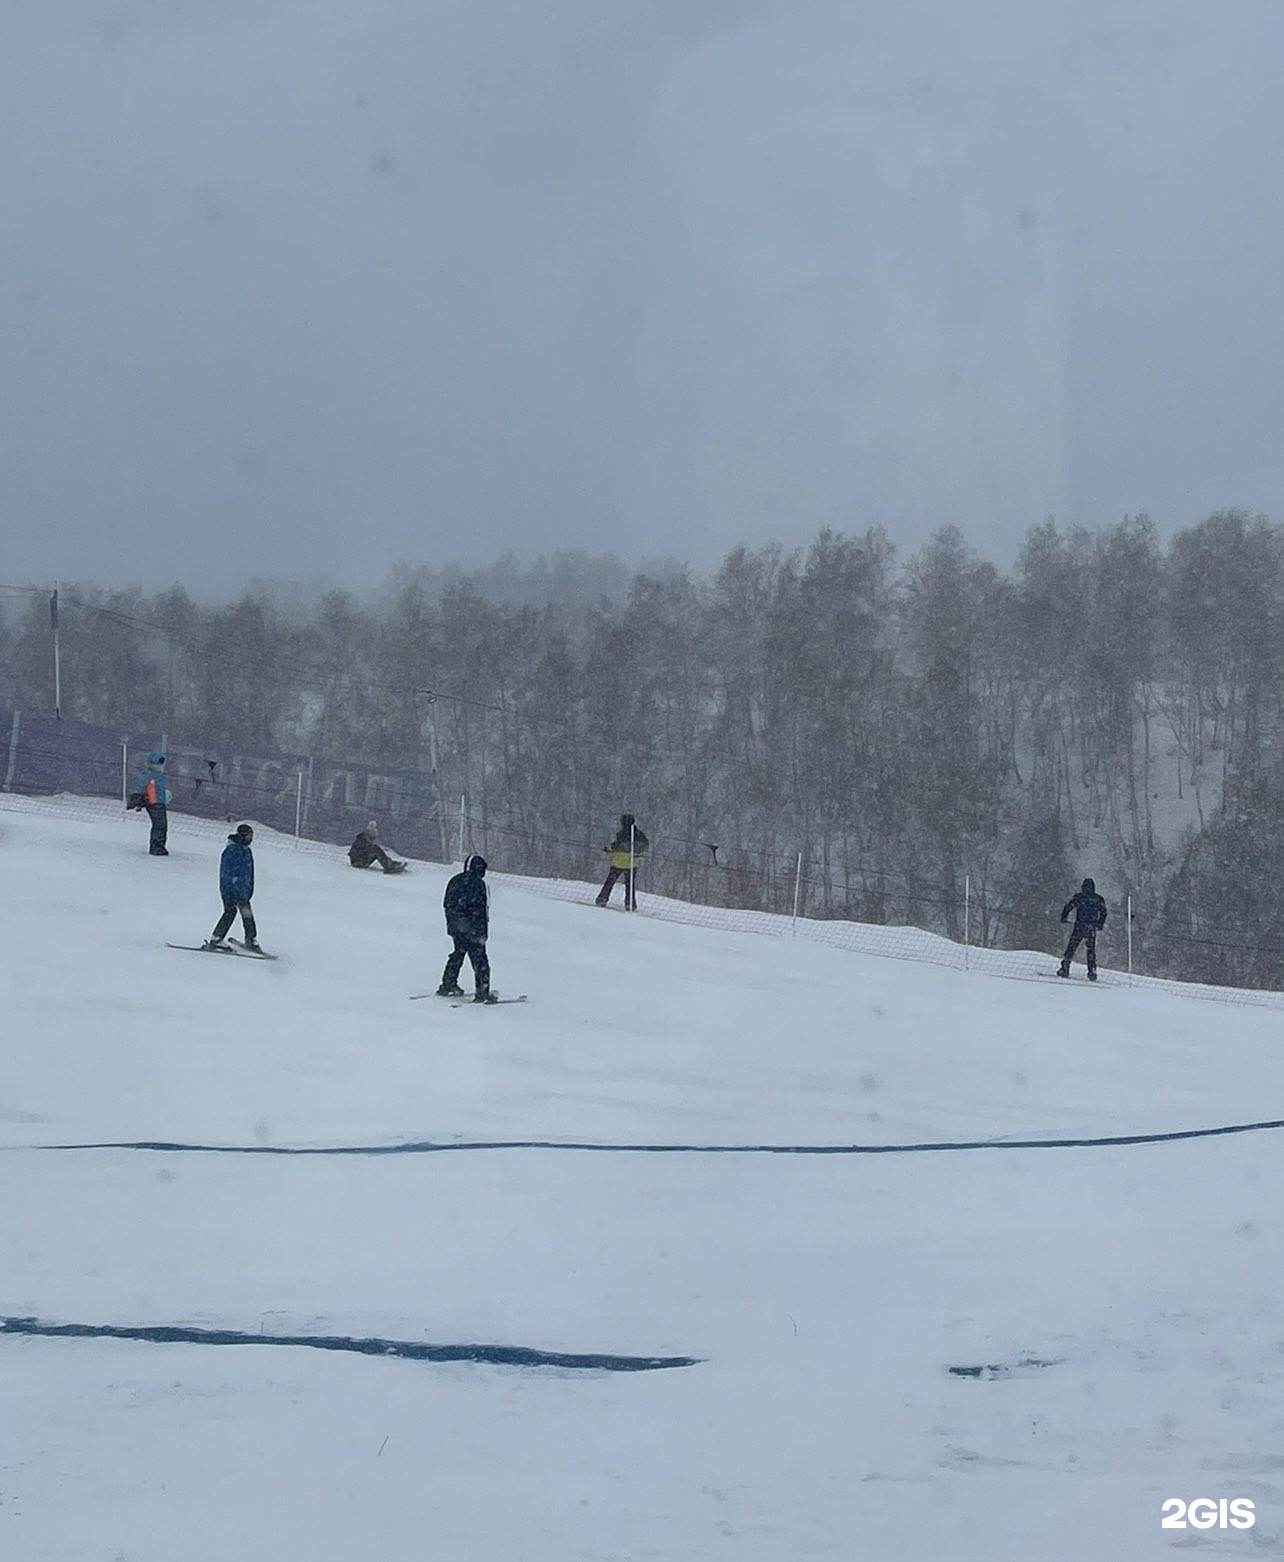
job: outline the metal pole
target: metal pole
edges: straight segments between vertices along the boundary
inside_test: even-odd
[[[60,636],[59,613],[59,583],[56,581],[50,603],[53,646],[55,693],[55,718],[61,720]]]
[[[627,909],[636,911],[636,866],[635,845],[636,829],[635,824],[630,823],[630,865],[626,887],[628,892],[627,897]]]
[[[127,811],[128,805],[128,740],[123,738],[121,746],[122,752],[121,787],[122,805]]]
[[[793,902],[792,927],[793,936],[796,936],[796,925],[799,913],[801,878],[802,854],[800,850],[797,854]]]
[[[1133,931],[1132,918],[1132,898],[1130,893],[1127,898],[1127,951],[1128,973],[1130,981],[1133,973],[1133,942],[1132,935]]]
[[[295,847],[298,848],[301,830],[302,792],[303,772],[301,767],[297,772],[296,791]]]
[[[466,797],[461,795],[459,815],[458,838],[458,854],[461,865],[464,861]]]
[[[964,970],[970,969],[970,875],[965,875],[964,937]]]

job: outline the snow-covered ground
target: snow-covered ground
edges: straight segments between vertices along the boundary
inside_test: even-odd
[[[521,1148],[342,1157],[33,1148],[142,1141],[285,1148],[522,1140],[609,1145],[815,1146],[1159,1132],[1284,1116],[1279,1015],[1144,991],[1021,981],[566,905],[501,884],[492,895],[495,984],[531,1002],[487,1011],[407,1000],[440,980],[442,868],[387,879],[263,835],[256,843],[260,935],[276,964],[172,952],[165,942],[199,942],[216,918],[219,832],[175,819],[169,860],[149,859],[138,818],[93,821],[1,798],[0,1315],[58,1324],[155,1325],[698,1359],[693,1366],[629,1372],[418,1361],[274,1346],[0,1336],[0,1557],[68,1562],[423,1562],[859,1559],[1134,1559],[1196,1544],[1203,1556],[1261,1556],[1284,1542],[1284,1333],[1276,1298],[1284,1253],[1278,1132],[1111,1148],[818,1155]],[[1160,1502],[1169,1497],[1253,1498],[1254,1530],[1161,1531]],[[1014,1370],[965,1378],[948,1369],[989,1364]]]

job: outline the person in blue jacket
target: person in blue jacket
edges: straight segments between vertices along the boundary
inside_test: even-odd
[[[254,891],[254,864],[251,846],[254,831],[250,824],[242,822],[228,839],[220,860],[220,890],[224,909],[205,948],[210,949],[227,948],[225,938],[237,913],[241,915],[244,932],[244,947],[256,953],[261,952],[257,939],[256,926],[250,902]]]
[[[149,850],[151,855],[167,856],[167,807],[172,795],[166,785],[164,768],[165,754],[155,750],[149,753],[147,764],[140,773],[135,795],[140,801],[139,806],[145,808],[151,821]]]

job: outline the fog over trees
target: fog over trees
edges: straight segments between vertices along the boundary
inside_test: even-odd
[[[708,580],[668,563],[631,571],[615,560],[563,554],[525,567],[508,559],[479,573],[404,566],[381,596],[258,589],[227,605],[202,606],[180,585],[158,595],[63,587],[63,715],[247,749],[284,750],[436,772],[444,811],[466,793],[477,845],[503,870],[591,878],[620,810],[634,811],[655,843],[641,887],[719,903],[788,911],[800,851],[805,914],[921,926],[961,937],[965,876],[970,883],[972,940],[1012,947],[1055,947],[1060,903],[1090,873],[1116,908],[1109,964],[1119,964],[1123,896],[1135,897],[1137,968],[1199,979],[1278,987],[1284,958],[1284,722],[1284,531],[1264,518],[1226,510],[1162,543],[1151,519],[1137,515],[1099,533],[1036,526],[1007,574],[981,558],[953,527],[901,562],[883,532],[821,533],[806,551],[736,548]],[[48,606],[43,596],[0,597],[0,704],[30,711],[52,709]]]

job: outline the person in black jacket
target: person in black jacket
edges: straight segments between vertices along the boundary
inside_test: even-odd
[[[447,934],[453,939],[454,948],[447,960],[437,995],[445,997],[464,996],[458,980],[465,956],[471,961],[475,982],[474,1002],[494,1002],[495,998],[490,991],[490,971],[486,947],[488,932],[488,891],[484,879],[488,863],[479,855],[472,855],[467,860],[463,871],[453,876],[448,883],[443,900]]]
[[[620,878],[624,878],[626,910],[636,911],[636,872],[649,845],[648,837],[636,825],[634,816],[627,813],[621,816],[620,827],[611,843],[602,849],[610,855],[610,865],[606,879],[596,898],[596,905],[604,907],[608,904],[614,885]]]
[[[1088,980],[1097,980],[1096,947],[1096,935],[1105,925],[1108,913],[1104,899],[1096,893],[1094,879],[1085,878],[1079,891],[1068,900],[1062,911],[1060,921],[1065,924],[1072,909],[1075,915],[1074,924],[1057,975],[1064,978],[1069,978],[1072,958],[1081,943],[1085,944]]]
[[[358,834],[349,849],[350,866],[360,869],[368,869],[377,862],[386,874],[405,871],[406,863],[393,858],[377,841],[378,828],[377,821],[370,820]]]

